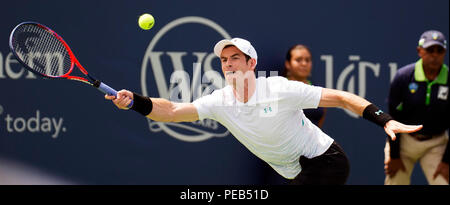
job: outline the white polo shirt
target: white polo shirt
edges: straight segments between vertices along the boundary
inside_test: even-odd
[[[233,94],[232,87],[228,85],[222,89],[214,91],[212,94],[197,99],[193,103],[197,109],[200,121],[206,118],[215,120],[219,122],[231,132],[233,136],[258,157],[266,162],[281,175],[288,179],[293,179],[300,173],[301,169],[299,162],[300,155],[311,158],[321,155],[332,145],[333,139],[323,132],[308,119],[304,115],[302,109],[313,108],[317,108],[321,97],[322,88],[305,84],[297,81],[289,81],[283,77],[261,77],[256,80],[256,90],[247,103],[243,103],[237,100]]]

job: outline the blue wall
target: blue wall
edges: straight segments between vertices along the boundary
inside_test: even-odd
[[[180,66],[191,75],[195,61],[219,71],[219,62],[217,58],[207,61],[215,43],[226,36],[241,37],[250,40],[258,52],[259,59],[257,69],[264,71],[281,71],[286,50],[295,43],[310,45],[313,53],[313,69],[312,80],[315,85],[355,92],[387,110],[386,101],[390,80],[395,70],[418,59],[415,48],[422,32],[431,29],[440,30],[449,38],[449,0],[358,1],[354,0],[330,1],[134,1],[16,1],[1,2],[0,24],[0,88],[3,92],[0,98],[0,157],[30,165],[50,174],[83,184],[252,184],[277,183],[281,180],[267,165],[257,158],[215,122],[185,123],[181,126],[156,124],[131,111],[119,111],[96,90],[78,82],[45,80],[28,74],[12,57],[7,44],[10,31],[21,21],[35,21],[45,24],[57,32],[68,42],[81,64],[92,74],[116,89],[124,88],[156,97],[165,94],[160,90],[169,89],[169,78],[175,67]],[[383,184],[384,178],[383,168],[385,135],[383,130],[370,122],[356,118],[339,109],[328,109],[323,130],[341,144],[350,158],[351,172],[348,184]],[[151,13],[156,19],[156,25],[148,32],[137,27],[137,18],[143,13]],[[412,181],[416,184],[427,183],[417,168]],[[164,72],[161,76],[154,73],[158,67]],[[182,64],[175,62],[181,54]],[[152,55],[158,59],[149,61]],[[166,84],[160,83],[165,78]]]

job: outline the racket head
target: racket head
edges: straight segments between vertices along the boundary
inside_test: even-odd
[[[77,76],[68,76],[73,71],[75,63],[80,70],[80,71],[87,75],[87,71],[80,65],[67,44],[58,34],[46,26],[36,22],[22,22],[15,27],[10,34],[9,45],[11,51],[16,58],[25,68],[38,75],[48,78],[65,78],[89,83],[87,79]]]
[[[67,43],[55,32],[46,26],[36,22],[29,21],[18,24],[11,32],[9,40],[9,46],[16,59],[28,70],[36,74],[46,78],[59,79],[63,78],[66,79],[79,81],[94,86],[104,93],[110,95],[117,96],[117,91],[89,75],[87,71],[83,68],[74,55]],[[74,69],[75,66],[83,73],[86,78],[74,75],[70,75]]]

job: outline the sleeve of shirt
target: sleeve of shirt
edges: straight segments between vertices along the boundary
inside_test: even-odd
[[[401,108],[402,98],[402,91],[403,87],[406,82],[402,82],[401,77],[402,76],[397,73],[392,82],[390,88],[388,99],[388,106],[390,115],[396,120],[400,120],[401,111],[400,106]],[[389,136],[388,136],[390,147],[390,157],[394,159],[396,159],[400,158],[400,144],[401,136],[400,138],[398,134],[397,137],[395,141],[392,141]]]
[[[214,91],[212,94],[200,97],[192,103],[196,108],[198,113],[199,119],[200,120],[206,119],[207,118],[215,120],[215,111],[218,110],[214,108],[221,105],[222,102],[220,96],[221,98],[219,91]]]
[[[285,91],[289,93],[287,94],[293,97],[294,97],[294,102],[295,106],[304,109],[317,108],[319,105],[321,97],[322,89],[322,87],[309,85],[301,82],[295,81],[287,81],[287,86],[285,87]]]

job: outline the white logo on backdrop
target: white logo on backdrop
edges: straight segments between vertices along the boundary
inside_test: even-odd
[[[206,78],[220,78],[224,82],[222,77],[218,76],[218,72],[212,72],[212,60],[217,57],[211,52],[192,52],[191,55],[196,57],[197,62],[193,64],[193,75],[192,84],[189,86],[189,79],[174,87],[166,82],[166,75],[179,74],[181,75],[186,74],[182,60],[182,57],[188,55],[188,52],[164,51],[153,51],[159,40],[168,32],[174,28],[186,24],[199,24],[205,26],[214,30],[224,38],[231,39],[230,35],[218,24],[206,18],[193,16],[178,18],[164,26],[155,36],[151,41],[146,51],[143,61],[141,71],[141,84],[143,95],[149,96],[147,81],[147,68],[151,67],[153,74],[153,81],[155,81],[160,98],[171,99],[174,89],[190,90],[189,95],[181,97],[184,100],[190,100],[192,93],[195,99],[201,95],[203,88],[199,78],[201,70],[200,66],[203,66],[203,72]],[[219,132],[220,125],[215,121],[208,119],[195,122],[191,125],[187,123],[168,123],[158,122],[147,119],[151,132],[158,132],[162,131],[175,138],[183,141],[192,142],[197,142],[206,140],[213,137],[223,137],[228,135],[229,131],[225,129],[220,129],[226,131]],[[161,56],[168,55],[172,62],[173,69],[163,68],[161,61]],[[223,83],[215,81],[211,83],[217,88],[223,87]],[[183,133],[178,131],[183,129]],[[194,133],[192,134],[184,134],[186,133]],[[203,128],[198,128],[200,126]]]
[[[366,84],[367,71],[371,71],[370,73],[377,78],[380,76],[380,63],[374,63],[366,61],[361,61],[360,56],[358,55],[350,55],[349,58],[350,64],[342,70],[337,79],[337,82],[335,88],[333,81],[334,75],[333,60],[334,60],[332,55],[321,55],[321,60],[325,61],[325,69],[326,87],[350,92],[358,95],[363,98],[367,97],[366,96]],[[390,81],[392,81],[395,76],[397,69],[397,63],[389,63],[388,65],[390,69],[389,71],[390,75]],[[355,69],[358,69],[358,92],[356,92],[355,87],[355,76],[351,74],[353,73]],[[344,110],[350,117],[358,118],[359,116],[345,109]]]

